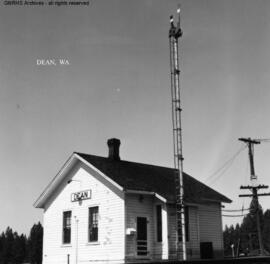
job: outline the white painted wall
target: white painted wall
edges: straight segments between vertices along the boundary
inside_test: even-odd
[[[207,204],[189,205],[189,240],[186,244],[187,248],[187,259],[200,259],[200,242],[213,242],[214,258],[223,257],[223,238],[221,216],[221,210],[220,203],[211,202]],[[172,205],[168,205],[168,222],[169,244],[169,259],[176,259],[176,220],[175,207]]]
[[[149,257],[152,258],[153,252],[154,230],[153,221],[153,211],[154,197],[149,195],[142,195],[143,199],[140,199],[140,195],[136,194],[126,194],[126,228],[133,228],[137,229],[136,222],[137,217],[147,217],[148,221],[147,231],[148,243]],[[138,258],[136,248],[136,234],[134,235],[126,235],[126,259],[134,259]]]
[[[200,236],[199,231],[200,229],[199,224],[198,211],[198,207],[196,206],[188,206],[189,214],[189,241],[187,241],[187,258],[190,259],[199,259],[200,257],[200,241],[199,243]]]
[[[166,204],[162,202],[157,199],[155,199],[153,214],[154,228],[154,232],[153,251],[153,258],[156,259],[160,259],[164,260],[168,259],[168,255],[169,251],[168,246],[168,223],[167,206]],[[161,205],[162,207],[162,242],[157,242],[157,218],[156,205]]]
[[[69,172],[66,178],[47,204],[44,213],[44,237],[43,260],[43,264],[51,264],[56,263],[58,264],[67,263],[67,255],[70,254],[70,264],[91,262],[92,263],[109,263],[115,263],[119,263],[124,262],[125,234],[124,212],[125,208],[124,193],[102,178],[97,172],[93,171],[80,162]],[[99,206],[99,239],[98,243],[88,243],[88,208],[92,206]],[[71,245],[62,245],[62,233],[63,211],[72,210],[72,222]],[[91,189],[92,193],[92,198],[88,200],[83,200],[80,205],[78,202],[71,202],[71,193],[81,191]],[[70,179],[76,180],[67,185],[67,181]]]
[[[67,256],[70,255],[70,264],[85,263],[123,263],[125,259],[129,260],[138,258],[136,251],[136,235],[126,235],[126,228],[136,228],[136,217],[141,216],[147,217],[148,221],[148,241],[149,259],[176,259],[176,221],[175,206],[163,202],[151,195],[144,195],[142,200],[138,194],[126,194],[93,170],[81,162],[77,162],[75,166],[70,170],[65,179],[55,192],[51,196],[44,209],[44,227],[43,264],[63,263],[67,263]],[[196,259],[200,257],[200,242],[213,242],[215,257],[220,257],[223,253],[223,242],[220,203],[212,203],[193,206],[189,206],[189,231],[190,239],[187,243],[187,251],[189,259]],[[88,243],[88,208],[92,206],[99,206],[99,239],[98,243]],[[63,245],[62,240],[63,211],[72,210],[72,224],[71,245]],[[161,203],[162,207],[163,242],[157,242],[156,231],[156,205]],[[91,189],[92,193],[92,198],[88,200],[83,200],[82,203],[75,202],[71,202],[71,194],[79,191]],[[67,181],[71,179],[76,180],[67,185]]]
[[[169,253],[169,259],[176,259],[177,255],[176,254],[176,240],[177,242],[176,233],[176,212],[175,205],[171,204],[169,204],[167,205],[168,215],[168,235]]]
[[[223,256],[223,239],[222,226],[221,207],[220,203],[216,202],[217,203],[213,202],[207,204],[201,205],[197,208],[199,208],[199,215],[200,237],[200,242],[212,242],[213,246],[214,254],[215,259]]]
[[[140,195],[136,194],[126,194],[126,228],[136,228],[136,220],[138,216],[147,217],[148,221],[148,249],[149,253],[147,257],[150,259],[168,259],[168,236],[167,209],[166,204],[151,195],[142,195],[143,199],[140,199]],[[134,235],[126,235],[126,256],[128,260],[134,259],[145,258],[145,256],[137,256],[136,245],[136,234]],[[156,227],[156,205],[161,203],[162,207],[162,232],[163,242],[157,242]]]

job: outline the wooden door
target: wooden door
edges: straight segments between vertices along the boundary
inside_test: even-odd
[[[137,217],[137,255],[140,256],[147,256],[148,254],[147,236],[147,218],[145,217]]]

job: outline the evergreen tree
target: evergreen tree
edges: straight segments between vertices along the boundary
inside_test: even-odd
[[[224,242],[224,252],[225,256],[231,256],[232,254],[231,248],[232,240],[234,229],[233,225],[232,224],[229,228],[226,224],[224,234],[223,233]]]
[[[21,235],[19,236],[15,231],[14,236],[14,240],[12,253],[13,255],[13,263],[18,264],[22,263],[25,261],[26,257],[26,239],[25,235]]]
[[[266,210],[263,217],[264,219],[264,223],[262,235],[263,238],[264,248],[268,253],[269,255],[270,251],[270,210],[268,210],[270,209]]]
[[[250,205],[250,209],[248,214],[244,218],[240,226],[238,223],[235,228],[232,225],[229,229],[226,225],[224,232],[224,252],[225,256],[232,256],[231,244],[234,244],[236,248],[235,253],[255,254],[259,254],[259,246],[257,224],[257,214],[256,207],[259,214],[260,221],[261,227],[260,225],[264,247],[267,252],[270,252],[270,210],[267,210],[263,215],[263,211],[260,205],[256,206],[256,201],[253,199]]]
[[[5,235],[3,231],[0,236],[0,264],[2,264],[4,262],[3,255],[3,250],[5,242]]]
[[[252,199],[252,201],[250,205],[250,209],[248,215],[244,218],[242,223],[241,226],[241,235],[242,233],[241,240],[241,244],[243,249],[248,252],[251,252],[259,249],[258,231],[257,226],[257,210],[259,210],[260,226],[261,232],[263,229],[263,222],[264,224],[263,217],[263,213],[262,209],[260,205],[256,206],[256,202],[258,202],[254,199]]]
[[[43,228],[40,222],[37,224],[33,224],[35,225],[31,228],[30,235],[28,241],[29,259],[32,264],[41,264],[42,262],[42,254],[43,236]]]
[[[235,256],[239,256],[239,254],[243,251],[241,247],[241,228],[239,224],[237,222],[234,232],[234,244],[235,252]]]
[[[12,229],[9,227],[7,227],[7,228],[4,235],[5,236],[2,251],[2,263],[4,264],[13,263],[13,256],[12,251],[13,247],[14,237]]]
[[[232,224],[228,229],[227,225],[225,228],[224,235],[224,255],[227,256],[231,256],[233,255],[232,250],[233,250],[234,251],[234,255],[235,257],[240,250],[241,252],[240,245],[240,236],[241,234],[240,229],[240,225],[238,224],[234,227]],[[232,245],[233,245],[233,249],[232,249]]]

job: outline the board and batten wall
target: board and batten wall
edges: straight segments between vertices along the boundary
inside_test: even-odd
[[[78,162],[70,171],[61,185],[51,197],[44,210],[43,264],[67,264],[69,254],[69,263],[123,263],[125,258],[125,223],[124,219],[125,211],[124,193],[117,188],[102,177],[95,171],[80,162]],[[89,207],[99,206],[98,233],[98,242],[88,242],[88,215]],[[71,244],[63,244],[63,236],[62,232],[63,226],[63,211],[72,211],[71,240]],[[71,194],[77,192],[91,189],[91,199],[83,200],[80,202],[71,202]],[[68,184],[67,180],[74,180]]]

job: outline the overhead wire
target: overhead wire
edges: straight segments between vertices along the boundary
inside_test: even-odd
[[[230,209],[232,210],[226,209],[222,209],[223,212],[236,212],[247,211],[251,209],[249,208],[244,208],[246,209],[242,208],[244,209]]]
[[[214,181],[222,176],[224,173],[228,168],[229,167],[225,167],[231,165],[235,159],[247,146],[246,144],[245,146],[239,149],[233,157],[226,162],[225,163],[223,166],[210,176],[206,179],[208,180],[215,176],[215,175],[221,171],[220,175],[217,176],[219,177],[214,178]],[[227,214],[222,214],[223,217],[244,217],[248,215],[250,213],[245,213],[244,215],[244,211],[248,211],[251,209],[249,208],[244,208],[244,202],[246,201],[243,201],[243,205],[242,209],[222,209],[221,211],[226,213],[227,212],[241,212],[243,213],[239,215]],[[267,138],[263,139],[256,139],[261,142],[270,143],[270,138]],[[248,175],[248,173],[244,173],[247,175]],[[247,181],[248,179],[246,178],[245,180]]]
[[[247,147],[246,143],[243,147],[242,145],[241,148],[237,150],[237,152],[228,160],[217,170],[211,175],[205,180],[212,183],[212,184],[216,181],[230,168],[234,161],[243,150],[247,148]],[[244,208],[244,206],[240,209],[226,209],[220,210],[226,214],[222,214],[223,217],[243,217],[249,214],[244,214],[244,211],[247,211],[251,208]],[[227,214],[225,213],[241,213],[241,212],[243,213],[239,215]]]
[[[221,215],[224,217],[241,217],[249,215],[247,214],[244,214],[240,215]]]
[[[226,166],[223,171],[210,181],[209,180],[209,184],[214,184],[221,176],[225,174],[225,173],[231,166],[233,162],[234,161],[229,161],[231,162],[227,164],[227,168]]]
[[[220,211],[227,213],[231,213],[229,212],[233,213],[235,212],[237,213],[242,212],[242,214],[240,215],[228,214],[230,215],[226,214],[222,214],[222,216],[227,217],[243,217],[249,214],[250,213],[245,213],[244,215],[244,211],[249,211],[250,209],[251,208],[246,208],[242,207],[241,209],[223,209]]]
[[[228,160],[217,170],[212,174],[208,177],[206,178],[205,182],[211,182],[212,184],[222,176],[229,168],[232,164],[233,162],[236,158],[247,146],[248,145],[244,145]]]
[[[217,170],[203,181],[206,182],[213,177],[219,172],[223,169],[225,170],[223,171],[222,171],[220,175],[217,176],[219,177],[214,178],[212,183],[222,176],[226,171],[229,167],[226,168],[226,166],[231,165],[230,163],[232,163],[235,159],[247,146],[245,145],[243,146],[228,160]],[[203,193],[204,191],[205,190],[200,190],[202,191],[198,192],[199,195]]]
[[[270,142],[270,138],[266,138],[262,139],[256,139],[261,142],[266,142],[266,143]]]

